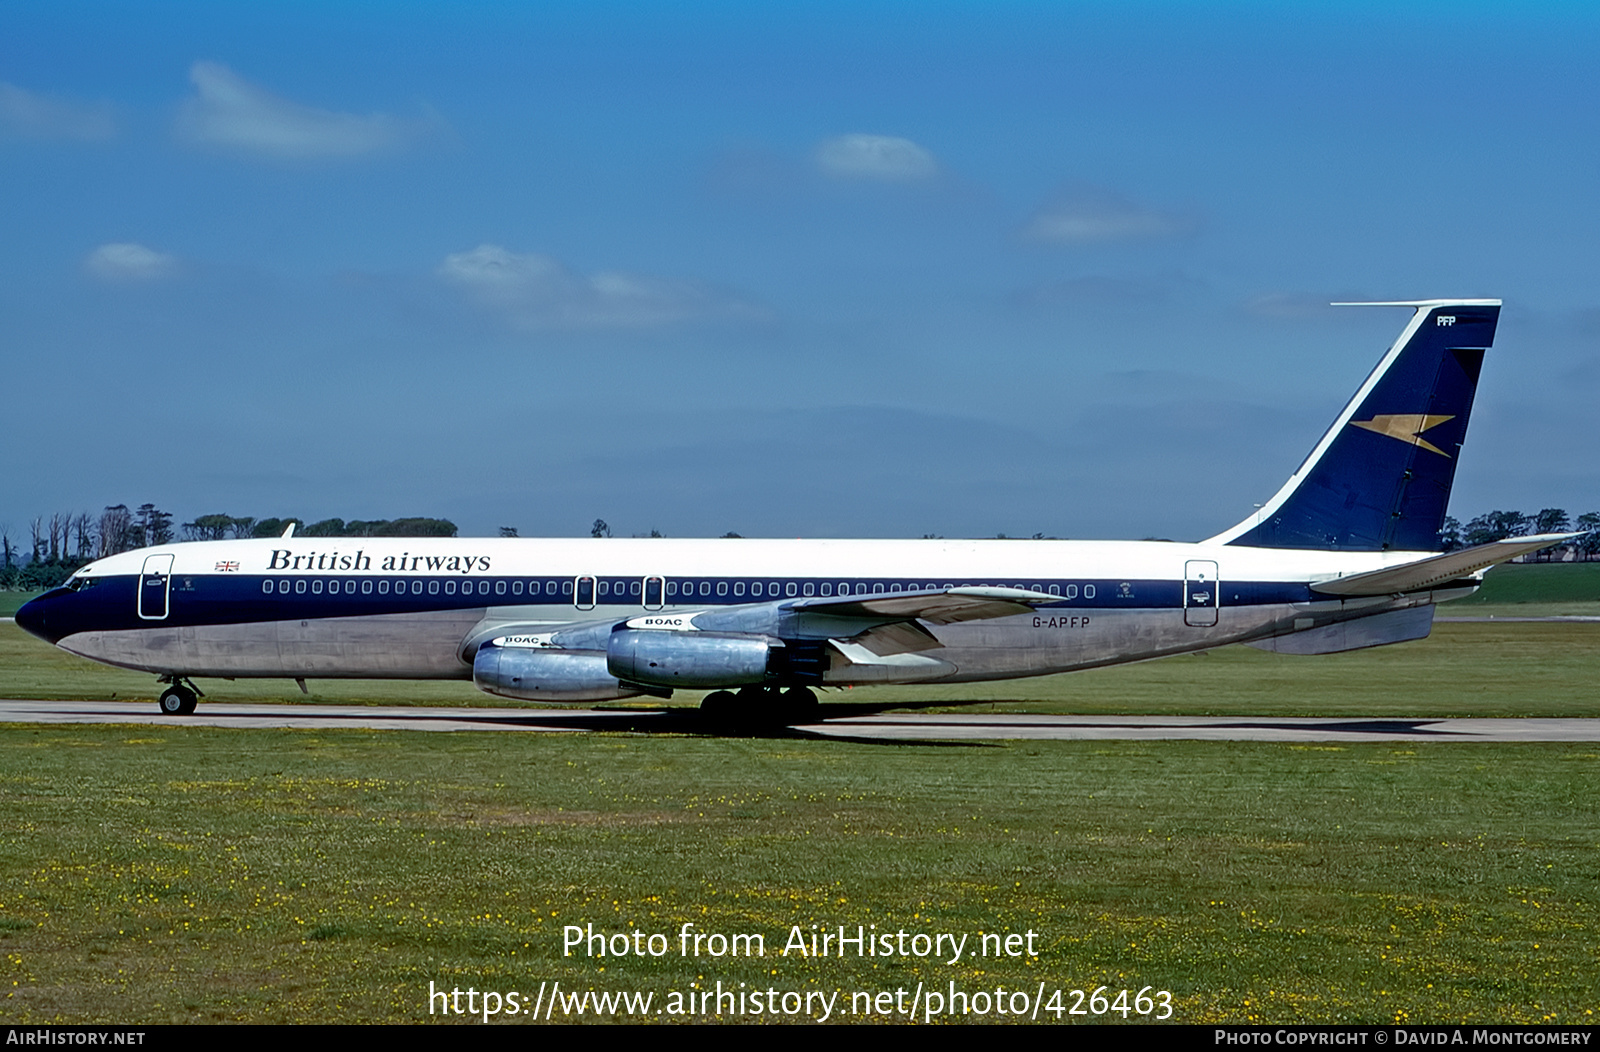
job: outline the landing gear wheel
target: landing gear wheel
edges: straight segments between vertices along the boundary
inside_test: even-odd
[[[718,719],[726,719],[738,709],[738,699],[734,693],[724,690],[719,690],[706,695],[701,702],[700,709],[701,713],[708,717]]]
[[[158,699],[158,703],[161,713],[168,715],[190,715],[196,710],[198,698],[196,694],[179,685],[173,685],[163,692]]]
[[[792,723],[810,722],[820,717],[820,706],[814,693],[809,689],[802,687],[794,687],[784,692],[781,699],[781,710],[786,721]]]

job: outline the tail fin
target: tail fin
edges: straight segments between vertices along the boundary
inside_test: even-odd
[[[1366,551],[1390,550],[1436,551],[1485,351],[1493,342],[1501,300],[1431,300],[1369,305],[1414,306],[1410,323],[1302,465],[1273,498],[1255,514],[1209,542],[1258,547]]]

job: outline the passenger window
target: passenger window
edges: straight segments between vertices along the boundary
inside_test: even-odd
[[[379,580],[378,589],[379,594],[388,594],[390,586],[390,583],[387,579]]]
[[[806,596],[812,596],[814,593],[814,585],[810,582],[806,582],[803,587],[803,594]]]
[[[787,596],[791,597],[795,596],[797,592],[797,588],[795,582],[787,582],[786,591]]]
[[[506,583],[503,579],[495,582],[495,593],[498,595],[504,595],[506,591]]]
[[[742,580],[734,583],[734,595],[737,597],[742,597],[745,592],[745,584]]]
[[[1091,584],[1085,584],[1083,591],[1084,597],[1087,599],[1093,599],[1096,595],[1096,587]]]
[[[413,581],[411,587],[411,593],[420,595],[423,587],[423,582],[419,579]]]
[[[823,583],[821,586],[820,594],[825,597],[831,596],[832,583]]]
[[[370,594],[373,589],[373,585],[371,579],[366,579],[361,582],[361,588],[362,594]]]
[[[428,590],[429,594],[439,594],[439,581],[435,579],[428,581]]]
[[[769,583],[769,593],[774,597],[778,597],[780,593],[779,583],[775,581]]]
[[[519,596],[523,594],[524,584],[520,579],[512,583],[513,594]]]
[[[716,593],[719,596],[726,596],[728,592],[728,585],[725,580],[717,582]]]
[[[1049,585],[1049,594],[1054,595],[1060,595],[1060,586],[1055,584]]]
[[[561,581],[561,590],[563,595],[572,595],[573,582],[570,580]]]
[[[262,591],[267,594],[271,594],[273,591],[273,582],[269,579],[263,581]]]
[[[447,580],[445,584],[445,594],[450,595],[454,595],[456,592],[456,581],[452,580]]]
[[[760,597],[763,593],[763,585],[759,582],[753,582],[751,585],[751,593],[752,597]]]
[[[295,583],[295,589],[296,593],[304,593],[306,590],[306,583],[305,579],[297,579]]]
[[[346,579],[344,590],[346,594],[354,594],[356,589],[356,583],[354,579]]]
[[[703,596],[709,595],[711,586],[709,581],[701,581],[699,587],[699,594]]]
[[[312,594],[321,594],[323,590],[323,584],[321,580],[314,580],[312,583]]]

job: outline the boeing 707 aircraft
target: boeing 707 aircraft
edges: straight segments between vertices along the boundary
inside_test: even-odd
[[[1414,311],[1408,325],[1313,450],[1275,496],[1238,525],[1200,543],[972,540],[596,540],[361,538],[281,538],[161,545],[97,560],[17,612],[17,625],[73,654],[161,676],[163,713],[193,712],[201,677],[349,678],[468,679],[488,694],[542,702],[589,702],[703,689],[708,713],[794,720],[816,714],[815,687],[876,683],[954,683],[1051,674],[1245,643],[1281,653],[1320,654],[1424,638],[1436,603],[1474,592],[1486,567],[1574,535],[1536,535],[1443,554],[1439,537],[1485,351],[1493,342],[1501,301],[1459,299],[1400,302]]]

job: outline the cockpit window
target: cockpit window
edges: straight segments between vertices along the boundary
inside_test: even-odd
[[[74,576],[64,583],[63,587],[70,591],[75,592],[90,588],[100,583],[100,579],[95,577],[90,577]]]

